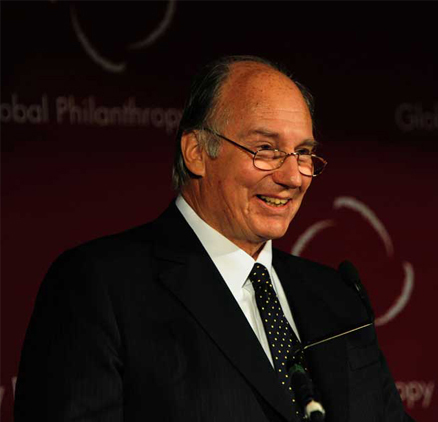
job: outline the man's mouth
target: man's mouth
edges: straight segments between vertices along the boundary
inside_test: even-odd
[[[290,200],[288,199],[282,199],[270,197],[262,195],[257,195],[257,197],[265,202],[270,205],[278,207],[283,206]]]

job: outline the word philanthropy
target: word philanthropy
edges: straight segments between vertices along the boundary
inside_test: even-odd
[[[407,382],[397,381],[396,386],[399,392],[401,398],[404,403],[406,403],[407,408],[411,409],[419,404],[423,408],[428,408],[430,405],[435,385],[434,381],[427,382],[421,381],[409,381]]]
[[[51,102],[47,94],[43,94],[39,103],[25,104],[20,102],[17,93],[12,93],[10,103],[5,102],[0,104],[1,123],[36,124],[43,124],[53,122],[60,124],[106,126],[138,126],[145,127],[150,126],[163,129],[169,134],[176,130],[182,115],[182,110],[174,108],[150,107],[137,107],[135,97],[130,97],[120,106],[107,106],[98,104],[95,97],[91,95],[80,100],[76,99],[73,95],[57,97]]]
[[[395,121],[398,128],[404,132],[409,132],[418,130],[429,131],[438,131],[438,102],[435,103],[433,111],[425,110],[421,103],[402,103],[396,108],[395,115]]]

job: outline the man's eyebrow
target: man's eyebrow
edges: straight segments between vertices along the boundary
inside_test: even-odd
[[[262,129],[254,129],[248,132],[248,136],[254,135],[257,134],[267,138],[272,138],[270,139],[278,140],[280,136],[279,135],[278,133],[269,131],[270,130]],[[305,139],[297,145],[297,147],[306,146],[312,147],[314,149],[318,147],[319,146],[319,142],[313,138],[308,138],[306,139]]]
[[[270,130],[262,129],[254,129],[250,131],[249,131],[247,135],[249,136],[257,134],[268,138],[278,139],[279,137],[278,133],[269,131]]]
[[[308,138],[301,142],[297,147],[306,146],[312,147],[313,149],[317,148],[320,144],[318,141],[313,138]]]

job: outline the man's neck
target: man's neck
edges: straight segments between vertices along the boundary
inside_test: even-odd
[[[261,251],[266,243],[266,241],[262,242],[253,243],[245,241],[246,242],[241,242],[237,239],[231,238],[225,233],[221,231],[219,227],[218,227],[203,214],[202,211],[198,205],[197,201],[193,199],[193,195],[189,195],[191,193],[185,190],[180,194],[196,214],[207,224],[215,230],[220,233],[230,241],[249,255],[256,261]]]

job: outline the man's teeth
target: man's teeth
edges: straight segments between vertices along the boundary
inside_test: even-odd
[[[288,199],[283,199],[267,197],[267,196],[260,195],[259,197],[266,202],[272,205],[281,206],[281,205],[285,205],[288,201]]]

